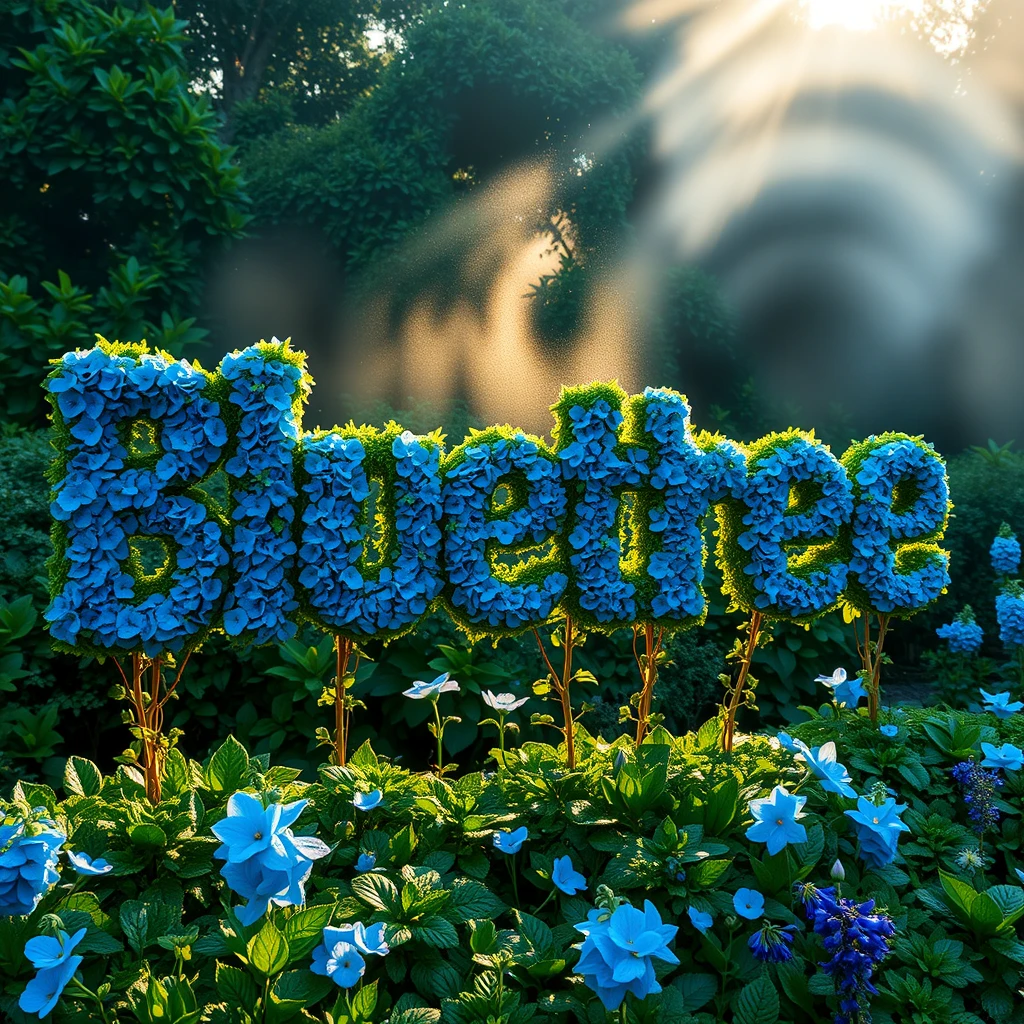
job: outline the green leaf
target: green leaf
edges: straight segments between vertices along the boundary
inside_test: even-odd
[[[141,955],[147,943],[148,933],[148,911],[145,905],[137,901],[127,901],[121,905],[119,916],[120,925],[125,938],[131,948]]]
[[[75,948],[76,954],[85,954],[89,953],[107,956],[123,952],[123,944],[101,928],[89,927],[87,933]]]
[[[683,1010],[691,1013],[698,1010],[713,998],[718,989],[718,981],[713,975],[705,974],[686,974],[675,984],[683,998]]]
[[[334,904],[311,906],[299,911],[288,918],[284,926],[284,934],[289,947],[289,959],[291,963],[308,956],[321,941],[324,929],[329,923],[334,910]]]
[[[205,780],[206,788],[214,792],[223,793],[233,793],[242,787],[247,781],[249,760],[247,752],[240,742],[230,735],[211,757],[205,772]]]
[[[479,919],[494,918],[506,909],[505,904],[480,882],[472,879],[458,879],[453,883],[448,900],[444,907],[444,916],[455,922],[462,923],[474,918]]]
[[[278,978],[272,989],[272,996],[277,1000],[284,1003],[294,1003],[304,1007],[320,1000],[332,990],[333,982],[328,978],[314,974],[307,969],[288,970]]]
[[[438,1024],[441,1017],[441,1011],[435,1008],[427,1007],[414,1007],[395,1012],[388,1018],[389,1024]]]
[[[247,956],[253,968],[265,977],[273,976],[283,970],[289,961],[289,946],[284,936],[269,919],[257,934],[250,939],[247,948]]]
[[[128,836],[135,845],[146,847],[167,847],[167,834],[158,826],[154,824],[142,823],[133,826],[128,829]]]
[[[701,888],[709,888],[731,867],[731,862],[724,860],[704,860],[695,864],[688,871],[688,880],[691,885]]]
[[[103,778],[101,772],[93,762],[84,758],[73,756],[67,761],[64,776],[64,788],[70,794],[81,796],[94,796],[99,794],[102,788]]]
[[[739,786],[737,779],[731,776],[712,790],[704,809],[704,831],[709,836],[722,836],[734,818],[737,809]]]
[[[375,981],[361,987],[352,998],[351,1004],[353,1019],[358,1022],[370,1022],[377,1004],[377,982]]]
[[[764,975],[743,987],[732,1003],[734,1024],[775,1024],[779,1015],[779,999],[778,994],[768,977]]]
[[[401,907],[401,900],[396,886],[391,880],[379,873],[365,873],[352,880],[351,887],[354,895],[369,906],[376,910],[394,914],[399,912]]]
[[[232,966],[217,962],[215,977],[218,996],[230,1004],[246,1010],[254,1009],[258,994],[257,985],[250,975],[241,969]]]
[[[959,909],[967,920],[971,917],[971,907],[978,895],[978,894],[970,885],[940,869],[939,876],[942,887],[954,908]]]
[[[416,924],[410,926],[413,938],[436,948],[451,948],[459,945],[459,939],[455,927],[446,919],[436,914],[426,916]]]
[[[997,930],[1003,921],[1003,914],[996,902],[988,893],[979,893],[970,907],[970,918],[972,926],[984,932],[991,932]]]

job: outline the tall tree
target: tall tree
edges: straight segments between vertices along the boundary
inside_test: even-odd
[[[175,13],[189,21],[189,52],[195,86],[209,92],[222,121],[221,138],[232,141],[236,133],[238,107],[263,98],[277,105],[286,104],[287,119],[306,124],[326,124],[343,114],[357,96],[365,93],[398,44],[399,36],[426,4],[393,0],[176,0]]]

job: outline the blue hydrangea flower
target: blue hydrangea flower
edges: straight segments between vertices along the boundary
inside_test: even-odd
[[[773,924],[766,924],[759,930],[753,933],[748,940],[748,945],[754,958],[762,962],[777,963],[791,960],[793,956],[791,947],[796,929],[796,925],[790,925],[783,927]]]
[[[353,800],[354,807],[358,810],[369,811],[380,805],[383,800],[383,794],[381,790],[377,789],[369,792],[356,791]]]
[[[1024,885],[1024,871],[1018,868],[1014,868],[1015,872],[1018,878],[1022,885]]]
[[[60,849],[67,837],[50,822],[16,823],[0,826],[0,916],[28,915],[33,911],[48,889],[59,880],[58,859]]]
[[[1021,548],[1020,543],[1008,524],[1004,522],[1001,525],[997,535],[994,539],[990,548],[990,556],[992,566],[997,575],[1008,577],[1016,576],[1021,560]]]
[[[899,729],[897,725],[891,724],[886,724],[879,727],[879,732],[885,737],[890,739],[894,738],[898,735]]]
[[[511,832],[507,831],[496,831],[493,835],[493,844],[496,849],[503,853],[511,855],[517,853],[528,836],[528,830],[524,825]]]
[[[248,901],[236,911],[239,920],[247,926],[253,924],[265,914],[270,906],[301,905],[305,900],[304,884],[312,869],[313,862],[329,853],[329,848],[316,837],[294,835],[290,828],[309,801],[301,800],[287,805],[271,804],[265,808],[260,800],[241,791],[232,795],[227,804],[228,816],[210,829],[222,842],[213,855],[226,861],[220,872],[230,889]]]
[[[857,794],[850,784],[852,780],[845,766],[837,761],[836,745],[832,740],[819,747],[802,751],[796,755],[796,760],[803,760],[811,771],[820,782],[823,789],[851,799],[855,798]]]
[[[683,396],[666,389],[647,388],[644,393],[647,436],[654,441],[655,450],[650,453],[648,481],[656,496],[648,511],[649,540],[652,548],[645,574],[654,582],[653,593],[649,600],[643,592],[630,595],[642,607],[649,601],[650,613],[658,619],[669,618],[680,624],[698,621],[705,611],[703,538],[700,526],[711,501],[741,486],[746,472],[746,455],[732,442],[721,440],[711,446],[698,446],[693,438],[689,421],[690,410]],[[642,458],[633,457],[620,472],[643,472],[646,467]],[[581,514],[578,519],[594,544],[592,520]],[[603,493],[594,488],[588,493],[595,506]],[[604,508],[595,518],[604,526],[609,522]],[[599,546],[593,553],[596,561],[605,566]],[[613,528],[605,536],[608,541],[619,540]]]
[[[1005,585],[995,601],[1000,640],[1006,648],[1013,649],[1024,646],[1024,592],[1018,582],[1012,581]]]
[[[766,843],[769,854],[774,855],[790,844],[799,844],[807,841],[806,829],[797,819],[804,817],[802,809],[806,801],[806,797],[788,793],[783,786],[777,784],[769,797],[752,800],[748,809],[756,822],[746,830],[745,836],[752,841]]]
[[[951,623],[939,627],[935,632],[939,637],[947,641],[951,653],[973,655],[980,649],[984,638],[983,630],[977,624],[974,618],[973,611],[969,605],[964,607]]]
[[[229,403],[242,411],[223,469],[229,478],[234,526],[232,537],[232,585],[226,595],[222,618],[227,636],[253,640],[257,644],[290,639],[296,632],[294,617],[299,603],[291,580],[298,550],[294,527],[296,498],[294,455],[299,439],[298,409],[306,385],[301,367],[258,346],[225,355],[220,368],[221,376],[231,384]],[[281,345],[275,337],[270,345]]]
[[[737,556],[745,552],[749,560],[742,568],[742,578],[753,593],[753,605],[760,610],[780,612],[795,619],[822,613],[837,602],[847,582],[848,565],[839,558],[799,574],[790,568],[790,541],[833,538],[850,519],[853,512],[853,493],[845,469],[824,445],[810,437],[790,435],[777,439],[772,450],[751,464],[745,479],[732,493],[733,498],[747,508],[741,520],[745,528],[730,545]],[[792,485],[814,480],[820,493],[809,506],[790,510],[788,502]],[[726,576],[726,588],[736,589]]]
[[[24,952],[26,957],[37,971],[35,977],[29,981],[19,998],[18,1005],[23,1012],[37,1015],[41,1021],[54,1009],[64,989],[84,959],[81,955],[73,955],[73,951],[87,933],[83,927],[72,936],[61,929],[56,937],[40,935],[27,941]]]
[[[85,853],[66,851],[69,862],[78,875],[91,876],[98,876],[106,874],[113,870],[113,866],[100,857],[92,861]]]
[[[457,681],[450,679],[450,674],[446,671],[430,682],[415,681],[409,689],[402,692],[405,696],[416,699],[436,700],[442,693],[459,691],[460,687]]]
[[[368,853],[364,852],[359,855],[354,869],[359,873],[366,873],[374,870],[376,862],[376,855],[373,853]]]
[[[655,976],[652,960],[657,959],[674,965],[680,962],[666,944],[675,937],[679,927],[665,924],[651,901],[645,901],[643,912],[624,902],[612,912],[591,911],[587,920],[575,926],[585,937],[574,972],[582,976],[585,984],[597,995],[607,1010],[615,1010],[621,1005],[627,993],[632,993],[638,1000],[662,990]]]
[[[383,636],[401,631],[417,621],[440,594],[445,582],[440,566],[442,551],[442,510],[441,445],[407,431],[392,437],[390,453],[371,453],[353,426],[302,439],[302,464],[307,478],[302,490],[306,500],[298,560],[300,584],[306,588],[311,607],[325,626],[364,636]],[[362,560],[374,523],[364,512],[375,474],[393,476],[389,507],[394,542],[371,574]],[[388,431],[370,432],[380,440]]]
[[[733,906],[738,915],[748,920],[756,920],[763,916],[765,900],[763,895],[756,890],[740,887],[733,897]]]
[[[1004,691],[997,694],[991,694],[983,690],[979,690],[984,702],[985,710],[995,714],[998,719],[1005,720],[1024,708],[1024,703],[1017,701],[1011,701],[1009,691]]]
[[[549,617],[562,598],[568,581],[554,559],[546,559],[547,574],[538,576],[545,562],[534,562],[529,581],[520,581],[518,572],[507,568],[500,576],[493,571],[491,555],[494,546],[544,545],[562,527],[567,507],[567,495],[557,457],[542,440],[519,432],[506,438],[492,433],[470,438],[446,458],[442,499],[448,526],[442,539],[450,589],[446,598],[461,619],[491,630],[517,630],[526,625],[539,625]],[[492,498],[501,481],[512,473],[525,482],[525,493],[499,513],[492,509]]]
[[[577,892],[587,888],[586,878],[573,867],[570,856],[563,856],[554,859],[551,880],[554,886],[565,894],[572,896]]]
[[[1008,743],[998,747],[991,743],[983,742],[981,748],[984,757],[981,763],[983,767],[1015,771],[1020,771],[1024,766],[1024,752],[1020,748]]]
[[[867,692],[859,676],[849,679],[845,668],[836,668],[831,676],[820,675],[814,680],[823,684],[832,690],[834,702],[839,705],[853,708],[857,706],[860,700],[867,698]]]
[[[694,928],[704,935],[713,926],[713,919],[710,914],[690,906],[687,911],[689,919]]]
[[[140,650],[151,655],[177,650],[210,624],[223,599],[222,573],[230,558],[222,528],[211,510],[184,490],[203,479],[221,458],[228,440],[219,405],[207,397],[209,377],[187,362],[169,362],[159,355],[114,355],[96,348],[66,353],[45,384],[71,437],[66,447],[62,478],[55,483],[51,514],[64,526],[64,540],[57,554],[66,570],[61,586],[45,613],[53,637],[71,645],[83,643],[107,649]],[[136,536],[166,536],[172,541],[166,588],[135,601],[136,580],[124,569],[130,556],[129,540]],[[123,426],[143,416],[156,422],[158,458],[153,466],[126,468],[130,455],[122,435]]]
[[[845,815],[853,821],[859,845],[860,856],[869,866],[877,868],[886,866],[895,859],[900,833],[911,830],[899,817],[906,809],[906,805],[898,805],[894,799],[888,798],[878,806],[868,798],[861,796],[858,800],[857,809],[845,811]]]
[[[849,564],[850,580],[863,590],[866,603],[878,613],[921,609],[938,598],[949,585],[948,555],[937,548],[921,559],[917,567],[908,572],[898,571],[895,539],[903,543],[933,536],[944,526],[949,508],[949,491],[944,462],[934,449],[921,441],[903,436],[885,435],[867,440],[872,449],[851,472],[855,494],[851,541],[853,553]],[[897,486],[906,482],[913,484],[916,495],[911,507],[894,512],[893,501]]]

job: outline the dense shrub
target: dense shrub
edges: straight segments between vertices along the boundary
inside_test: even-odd
[[[40,422],[45,405],[39,388],[48,358],[92,342],[96,331],[127,340],[144,338],[176,353],[205,334],[195,323],[205,259],[214,243],[239,236],[246,221],[246,201],[230,151],[216,140],[214,117],[206,100],[191,96],[182,48],[184,24],[172,12],[77,0],[57,0],[44,4],[7,0],[0,4],[4,30],[0,40],[0,151],[5,183],[0,203],[0,418]]]
[[[983,1024],[1024,1019],[1019,991],[1024,952],[1013,923],[1024,914],[1024,893],[1013,870],[1020,866],[1022,771],[1001,768],[992,806],[999,820],[979,836],[971,810],[950,772],[959,762],[989,754],[980,745],[1024,740],[1022,723],[954,712],[885,711],[882,731],[860,714],[825,709],[797,731],[812,747],[752,735],[722,754],[719,721],[676,739],[660,728],[638,749],[623,737],[611,745],[579,733],[579,769],[566,772],[563,750],[535,742],[509,749],[503,765],[454,777],[412,773],[363,745],[346,768],[324,766],[311,784],[230,739],[201,765],[172,752],[161,804],[150,807],[135,769],[122,767],[111,777],[80,757],[67,762],[62,800],[45,786],[20,785],[6,809],[5,843],[18,842],[13,823],[31,819],[50,869],[66,863],[50,850],[66,836],[67,864],[29,915],[20,917],[7,884],[14,862],[0,859],[0,914],[0,963],[4,967],[3,1007],[16,1024],[32,1019],[15,1005],[34,973],[23,951],[32,936],[65,934],[67,949],[80,929],[81,980],[67,984],[54,1015],[60,1022],[107,1019],[234,1022],[308,1020],[413,1024],[543,1020],[603,1023],[607,1012],[575,969],[584,936],[577,927],[624,900],[640,908],[647,899],[666,926],[670,960],[653,962],[661,994],[627,999],[628,1021],[674,1024],[824,1021],[839,1009],[833,986],[844,981],[866,1010],[869,992],[842,965],[825,974],[816,966],[845,949],[827,914],[810,923],[802,905],[827,888],[891,920],[895,935],[877,942],[872,1014],[878,1024],[930,1021]],[[247,879],[222,867],[230,848],[257,873],[270,871],[258,822],[252,851],[221,829],[228,797],[243,789],[270,805],[304,801],[272,828],[299,885],[264,917]],[[774,818],[750,803],[779,785],[801,793],[802,813],[785,828],[789,842],[770,854],[753,817]],[[342,936],[325,930],[367,925],[342,968],[324,959]],[[834,792],[844,773],[817,744],[833,740],[861,798],[859,803]],[[245,926],[224,877],[250,899],[254,922]],[[764,964],[753,953],[781,946],[793,957]],[[878,830],[869,824],[872,811],[909,827]],[[866,827],[845,812],[867,808]],[[650,975],[633,992],[657,991]]]

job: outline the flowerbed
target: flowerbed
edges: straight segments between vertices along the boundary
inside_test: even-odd
[[[494,751],[494,771],[413,774],[363,745],[345,767],[326,765],[311,784],[229,739],[203,765],[170,751],[159,805],[149,803],[141,773],[126,765],[105,778],[91,761],[68,761],[63,800],[44,786],[21,784],[7,808],[0,844],[0,961],[3,1010],[17,1023],[53,1014],[56,1021],[230,1022],[319,1020],[331,1024],[464,1024],[623,1020],[677,1024],[867,1021],[922,1022],[1021,1022],[1024,946],[1014,928],[1024,913],[1019,716],[883,709],[879,728],[865,714],[834,703],[813,711],[791,737],[739,736],[731,754],[721,751],[721,719],[678,739],[656,727],[639,747],[625,736],[606,744],[576,727],[576,770],[567,770],[565,749],[537,743]]]

